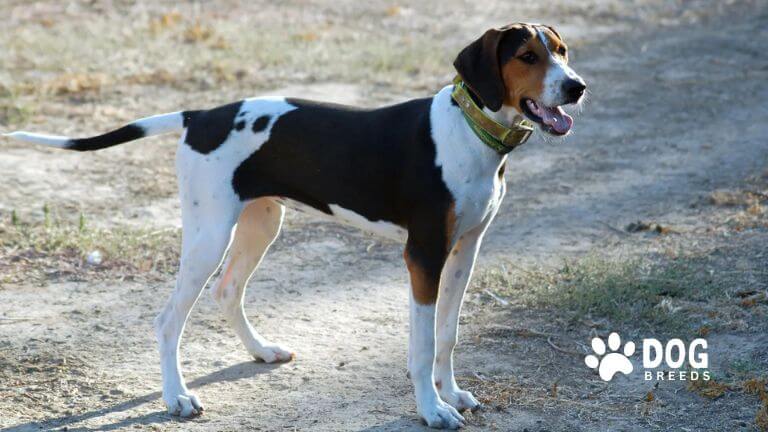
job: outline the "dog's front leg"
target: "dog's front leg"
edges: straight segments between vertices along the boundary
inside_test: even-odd
[[[453,407],[446,403],[439,397],[434,381],[435,337],[435,320],[436,302],[441,271],[445,261],[445,243],[439,244],[429,239],[423,240],[409,232],[409,239],[404,255],[410,275],[412,289],[410,295],[410,374],[414,386],[418,413],[430,427],[456,429],[463,426],[464,419]]]
[[[464,294],[472,273],[476,258],[487,223],[466,232],[456,243],[447,259],[442,276],[438,306],[436,327],[437,341],[435,368],[435,384],[442,399],[461,412],[466,409],[477,410],[481,405],[470,392],[461,390],[455,382],[453,364],[453,351],[458,339],[458,328],[460,311]]]

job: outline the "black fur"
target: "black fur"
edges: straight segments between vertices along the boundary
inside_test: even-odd
[[[243,201],[263,196],[283,196],[302,202],[330,214],[329,204],[335,204],[359,214],[372,221],[386,221],[405,227],[425,212],[446,208],[453,199],[442,180],[441,168],[435,166],[435,145],[431,138],[431,129],[429,112],[432,98],[415,100],[377,110],[365,110],[337,105],[290,99],[286,102],[299,107],[277,118],[272,128],[267,142],[236,169],[233,179],[233,187]],[[254,124],[263,122],[259,118]]]
[[[441,167],[435,165],[436,147],[431,135],[430,109],[433,98],[424,98],[380,109],[367,110],[338,105],[291,99],[285,101],[299,107],[278,117],[271,129],[269,139],[236,169],[232,181],[235,191],[243,201],[265,196],[281,196],[301,202],[331,215],[330,204],[335,204],[359,214],[372,221],[386,221],[408,229],[409,235],[407,248],[410,258],[419,265],[430,279],[438,280],[447,251],[448,235],[447,216],[454,199],[443,180]],[[265,116],[254,123],[267,123],[269,119]]]
[[[78,139],[73,139],[66,149],[78,151],[91,151],[106,148],[130,141],[145,137],[146,131],[141,127],[136,125],[130,124],[110,132],[93,137]]]
[[[206,111],[193,111],[184,113],[185,120],[189,117],[189,120],[185,121],[185,125],[187,127],[186,142],[191,148],[200,153],[207,154],[219,147],[227,138],[235,125],[235,118],[239,111],[242,105],[242,100],[234,103],[222,106]]]
[[[183,124],[183,128],[187,128],[193,117],[194,117],[200,112],[198,111],[184,111],[183,113],[182,111]]]
[[[526,26],[522,27],[514,27],[507,30],[499,46],[498,51],[499,64],[502,65],[506,64],[515,54],[521,46],[528,42],[531,38],[535,36],[531,29]]]
[[[254,122],[252,126],[252,130],[254,133],[258,133],[264,130],[265,130],[269,123],[270,117],[266,115],[265,115],[258,117]]]

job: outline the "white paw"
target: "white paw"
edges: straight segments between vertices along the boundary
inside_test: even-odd
[[[169,414],[187,418],[199,415],[201,415],[204,409],[196,395],[188,392],[182,394],[164,395],[163,398],[167,407]]]
[[[453,407],[460,412],[467,410],[474,412],[481,408],[482,405],[470,392],[457,389],[455,390],[441,391],[439,394],[441,399]]]
[[[621,338],[616,332],[609,334],[608,341],[608,347],[612,352],[606,354],[606,345],[600,337],[593,338],[591,345],[595,355],[586,355],[585,362],[588,367],[598,370],[599,376],[605,381],[610,381],[618,371],[625,375],[630,374],[633,370],[633,366],[629,358],[635,353],[635,344],[631,341],[626,343],[622,352],[618,352],[621,345]]]
[[[423,407],[419,409],[419,413],[429,427],[440,429],[450,429],[454,430],[464,427],[465,418],[460,415],[456,409],[439,399],[437,403],[433,405]]]
[[[263,361],[267,363],[288,362],[294,359],[295,353],[290,350],[281,347],[277,345],[265,345],[256,352],[252,353],[255,359]]]

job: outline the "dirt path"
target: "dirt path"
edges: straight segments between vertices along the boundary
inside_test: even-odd
[[[159,396],[160,370],[150,323],[172,288],[172,279],[154,285],[127,281],[56,281],[45,286],[11,285],[0,287],[0,316],[26,317],[28,321],[0,322],[0,366],[17,381],[0,382],[0,387],[20,389],[15,396],[0,402],[0,425],[11,432],[67,427],[71,430],[314,430],[420,430],[410,384],[405,375],[407,320],[407,277],[398,245],[373,239],[354,231],[291,214],[283,233],[252,280],[247,293],[247,313],[263,335],[296,349],[298,359],[286,365],[268,365],[251,362],[206,291],[194,311],[182,342],[183,372],[208,409],[203,417],[183,422],[164,413]],[[768,37],[768,9],[742,4],[729,13],[697,4],[689,14],[678,11],[657,23],[603,20],[591,33],[576,23],[562,26],[577,51],[574,65],[591,85],[591,95],[572,137],[564,141],[542,142],[536,139],[511,155],[507,171],[508,191],[504,206],[486,238],[480,263],[482,268],[504,260],[550,263],[594,249],[653,248],[658,245],[619,236],[608,226],[621,227],[636,219],[663,221],[685,231],[694,231],[702,225],[700,198],[714,189],[736,185],[752,174],[762,173],[768,160],[765,126],[768,115],[768,65],[762,44]],[[156,218],[156,226],[175,225],[177,208],[165,185],[158,198],[145,198],[129,209],[121,203],[131,178],[141,175],[143,162],[170,167],[171,157],[141,152],[155,142],[117,149],[107,156],[84,157],[2,144],[0,173],[12,173],[0,209],[35,207],[35,200],[71,205],[78,200],[107,216],[102,223],[136,223],[146,217]],[[459,376],[512,375],[538,389],[544,382],[532,368],[549,371],[563,361],[547,347],[492,346],[488,339],[478,339],[499,315],[469,306],[457,360]],[[599,423],[584,421],[583,407],[573,406],[546,412],[522,406],[472,417],[469,430],[640,430],[647,425],[631,407],[639,392],[627,385],[610,390],[622,402],[620,410],[599,414]],[[368,102],[369,93],[353,85],[326,84],[287,88],[284,92],[349,102]],[[711,408],[698,408],[700,429],[754,418],[754,411],[732,411],[728,420]],[[118,173],[136,170],[115,187],[94,187],[109,177],[107,159],[138,160],[134,166],[117,168]],[[38,392],[25,386],[31,381],[53,380],[52,391]],[[519,326],[533,326],[548,319],[520,312]],[[691,402],[682,397],[673,401],[671,412]],[[555,16],[550,22],[569,23],[565,16]]]

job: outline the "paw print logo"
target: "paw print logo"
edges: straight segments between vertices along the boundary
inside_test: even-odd
[[[608,348],[612,351],[606,354],[606,346],[602,339],[598,337],[593,338],[591,344],[593,352],[597,355],[586,355],[585,362],[587,366],[593,369],[597,369],[600,377],[605,381],[611,381],[616,373],[620,372],[626,375],[630,374],[633,370],[633,365],[629,359],[635,352],[635,343],[630,341],[624,345],[623,352],[618,352],[621,344],[621,338],[617,333],[613,332],[608,336]]]

